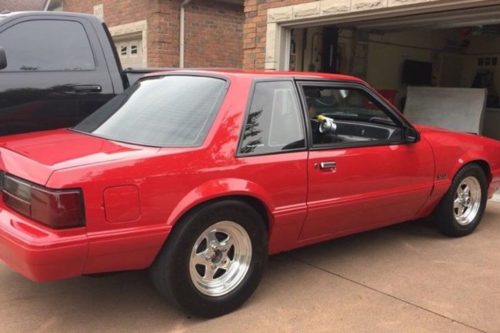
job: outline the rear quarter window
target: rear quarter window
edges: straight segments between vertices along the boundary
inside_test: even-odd
[[[259,155],[290,151],[298,149],[305,148],[305,139],[303,122],[303,117],[293,82],[287,81],[264,82],[256,82],[249,110],[246,119],[242,135],[240,139],[239,155]]]

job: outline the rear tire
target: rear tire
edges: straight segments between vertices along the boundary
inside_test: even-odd
[[[487,181],[486,176],[482,168],[475,164],[469,164],[462,168],[456,175],[446,195],[445,195],[437,208],[435,216],[438,228],[443,234],[453,237],[459,237],[471,234],[479,224],[483,215],[486,206],[487,198]]]
[[[219,316],[233,311],[239,307],[252,295],[260,281],[267,261],[267,231],[262,217],[250,206],[240,201],[226,200],[197,208],[182,219],[176,226],[150,269],[150,275],[155,286],[166,299],[178,307],[196,316],[209,318]]]

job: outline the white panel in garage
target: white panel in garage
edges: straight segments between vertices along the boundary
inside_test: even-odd
[[[436,126],[462,132],[467,132],[479,134],[482,133],[487,90],[486,89],[437,87],[408,87],[407,99],[404,113],[408,119],[418,124]]]

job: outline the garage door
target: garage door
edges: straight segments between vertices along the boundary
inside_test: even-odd
[[[143,67],[143,44],[141,38],[134,38],[132,39],[121,39],[115,42],[116,48],[123,68],[138,68]]]

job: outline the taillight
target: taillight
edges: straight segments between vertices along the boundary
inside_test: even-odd
[[[2,194],[5,204],[14,210],[39,222],[56,229],[84,226],[85,224],[82,191],[77,189],[61,190],[55,190],[42,187],[28,182],[7,174],[4,174],[1,180]]]

